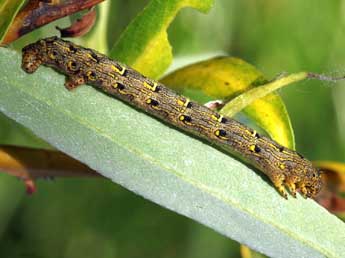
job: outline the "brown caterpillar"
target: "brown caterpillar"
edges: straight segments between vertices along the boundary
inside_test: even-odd
[[[183,96],[179,95],[160,83],[145,77],[138,72],[93,50],[81,47],[56,37],[51,37],[38,41],[23,48],[22,68],[28,73],[33,73],[41,64],[50,66],[68,76],[65,85],[67,89],[71,90],[82,84],[90,84],[166,122],[216,145],[228,152],[237,156],[256,167],[269,177],[280,193],[287,199],[286,187],[295,198],[296,191],[300,191],[304,197],[314,197],[320,190],[322,185],[320,172],[306,159],[296,152],[286,148],[240,123],[228,117],[224,117],[218,113],[194,102]]]

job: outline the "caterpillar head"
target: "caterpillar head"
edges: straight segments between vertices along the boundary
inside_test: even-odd
[[[22,49],[22,66],[21,66],[24,71],[28,73],[32,73],[36,71],[42,62],[42,58],[41,51],[43,44],[44,46],[43,42],[37,41],[39,42],[33,43],[28,45]]]
[[[28,45],[22,49],[22,68],[25,72],[30,73],[31,73],[35,72],[42,63],[49,64],[51,59],[52,60],[56,59],[59,57],[59,53],[51,47],[54,41],[55,41],[59,38],[55,37],[49,37],[51,38],[42,39],[34,43]]]
[[[309,167],[307,172],[305,178],[301,181],[300,186],[301,191],[304,196],[311,198],[315,197],[320,191],[322,187],[322,175],[321,177],[322,172],[320,170],[313,167]]]

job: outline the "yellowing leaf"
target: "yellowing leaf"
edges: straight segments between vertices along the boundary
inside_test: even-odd
[[[345,164],[343,163],[332,161],[316,161],[312,163],[317,167],[323,172],[323,176],[324,186],[322,190],[318,196],[316,200],[323,206],[331,212],[344,219],[345,219]]]
[[[17,13],[25,2],[25,0],[0,0],[0,18],[1,16],[0,23],[0,43],[1,43]]]
[[[215,99],[232,99],[238,96],[244,92],[266,82],[262,73],[253,66],[240,59],[231,57],[219,57],[190,65],[180,69],[163,78],[162,82],[172,88],[188,95],[191,89],[202,91],[204,95],[208,96],[208,100]],[[282,100],[279,95],[275,93],[271,93],[264,97],[255,101],[243,109],[243,112],[261,127],[275,140],[287,147],[294,148],[294,134],[286,108]],[[235,114],[223,109],[221,112],[226,115],[233,115]]]

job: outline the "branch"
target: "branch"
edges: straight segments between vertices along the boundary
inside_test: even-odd
[[[83,164],[59,151],[46,150],[23,147],[0,145],[0,171],[19,178],[24,181],[26,185],[26,189],[28,193],[33,193],[36,189],[34,184],[34,180],[40,178],[69,177],[103,177],[100,174]]]

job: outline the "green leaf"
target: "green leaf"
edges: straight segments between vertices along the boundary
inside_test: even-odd
[[[293,131],[288,113],[282,100],[278,94],[274,93],[269,94],[251,103],[242,97],[242,93],[256,87],[258,85],[262,84],[266,81],[262,73],[253,66],[240,59],[232,57],[218,57],[190,65],[182,68],[168,75],[161,80],[163,83],[185,95],[189,95],[194,98],[197,96],[199,101],[205,102],[210,100],[219,99],[225,99],[229,100],[238,96],[239,103],[237,105],[227,105],[220,111],[225,115],[232,116],[243,109],[243,112],[268,133],[272,138],[288,148],[294,149],[295,145]],[[192,90],[196,90],[203,93],[199,96]],[[255,98],[255,94],[250,96]],[[265,91],[273,92],[268,90]]]
[[[270,82],[260,85],[259,86],[249,90],[238,96],[229,102],[222,110],[226,114],[233,115],[240,111],[250,104],[254,102],[258,99],[262,98],[266,96],[270,93],[290,84],[309,78],[310,78],[309,73],[305,72],[297,73],[281,77]],[[320,75],[314,75],[319,77],[317,78],[323,80]]]
[[[1,16],[0,23],[0,43],[1,43],[7,32],[10,26],[16,15],[25,2],[25,0],[0,0],[0,18]]]
[[[170,64],[172,60],[172,54],[171,47],[168,41],[166,30],[180,9],[186,7],[192,7],[198,9],[199,11],[206,12],[210,9],[213,3],[213,0],[168,0],[164,1],[158,0],[152,0],[146,7],[129,25],[121,36],[119,40],[110,52],[110,57],[120,61],[134,68],[149,77],[154,78],[161,76]]]
[[[115,182],[148,199],[174,211],[200,222],[227,236],[245,244],[254,249],[273,257],[341,257],[345,252],[345,224],[311,200],[306,200],[301,197],[284,200],[266,180],[241,162],[203,142],[180,132],[149,116],[129,106],[90,87],[84,86],[72,92],[65,90],[63,85],[65,77],[43,66],[34,75],[29,75],[20,70],[20,58],[18,54],[7,49],[0,49],[0,111],[24,125],[57,148],[83,162]]]

